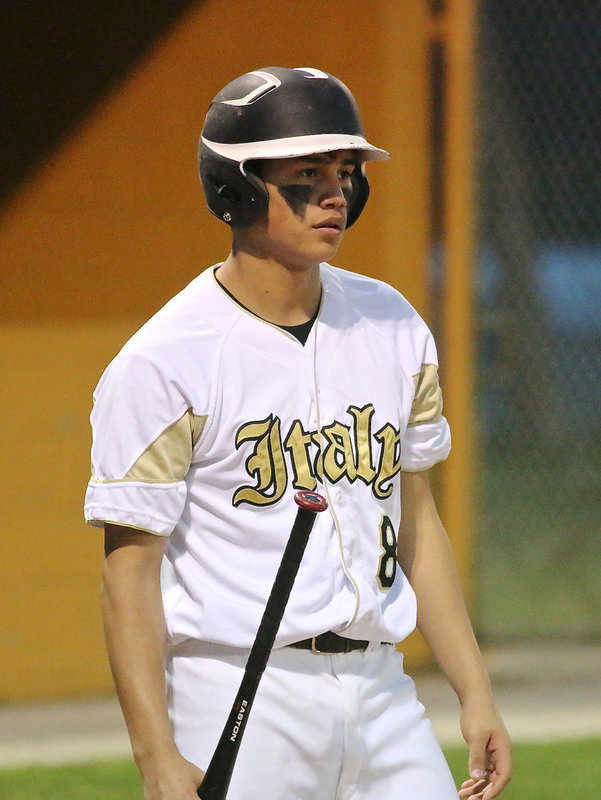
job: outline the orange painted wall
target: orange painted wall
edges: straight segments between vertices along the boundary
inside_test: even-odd
[[[352,87],[361,107],[369,139],[393,152],[390,163],[369,166],[373,195],[360,222],[350,231],[335,263],[395,283],[427,317],[428,303],[425,272],[429,231],[428,212],[427,13],[425,0],[365,2],[361,0],[305,0],[304,4],[215,0],[197,5],[113,95],[105,99],[0,216],[1,293],[0,360],[3,384],[0,403],[1,501],[3,512],[0,599],[0,700],[75,696],[108,691],[111,686],[103,652],[97,600],[101,560],[101,536],[83,525],[81,508],[88,472],[90,394],[105,365],[132,331],[200,270],[227,255],[228,230],[204,209],[195,163],[197,138],[209,100],[228,80],[246,70],[268,65],[317,66],[336,74]],[[415,662],[425,657],[419,645],[409,646]]]

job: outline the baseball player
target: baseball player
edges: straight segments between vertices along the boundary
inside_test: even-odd
[[[135,334],[105,371],[95,393],[91,478],[86,497],[85,518],[105,532],[103,609],[109,658],[147,800],[194,800],[238,686],[294,516],[293,493],[301,488],[325,495],[330,507],[317,518],[248,722],[227,797],[235,800],[383,800],[453,800],[458,792],[395,646],[418,625],[460,700],[462,730],[469,746],[469,778],[459,790],[460,797],[497,798],[510,777],[509,741],[492,699],[489,681],[464,607],[448,541],[432,500],[427,471],[449,453],[450,439],[438,382],[436,349],[428,328],[408,302],[388,285],[330,265],[346,229],[356,222],[369,196],[365,162],[385,160],[389,154],[366,141],[354,99],[342,82],[316,68],[269,68],[249,72],[228,84],[210,105],[200,140],[200,172],[208,208],[232,230],[232,248],[226,260],[206,269]]]

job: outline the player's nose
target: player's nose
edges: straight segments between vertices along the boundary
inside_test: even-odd
[[[333,208],[344,208],[347,204],[347,197],[343,187],[338,180],[328,182],[322,192],[322,198],[320,204],[322,207]]]

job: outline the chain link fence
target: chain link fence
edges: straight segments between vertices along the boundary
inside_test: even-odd
[[[483,0],[479,3],[477,140],[478,164],[478,305],[480,454],[479,522],[476,624],[482,637],[494,639],[541,636],[601,636],[601,4],[585,0]]]

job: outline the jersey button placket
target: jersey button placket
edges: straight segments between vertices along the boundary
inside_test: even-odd
[[[343,531],[348,531],[348,523],[345,506],[346,502],[345,491],[341,488],[334,488],[332,492],[332,496],[339,522]],[[352,551],[352,542],[348,541],[346,536],[342,536],[341,545],[344,562],[348,568],[352,567],[353,562]]]

